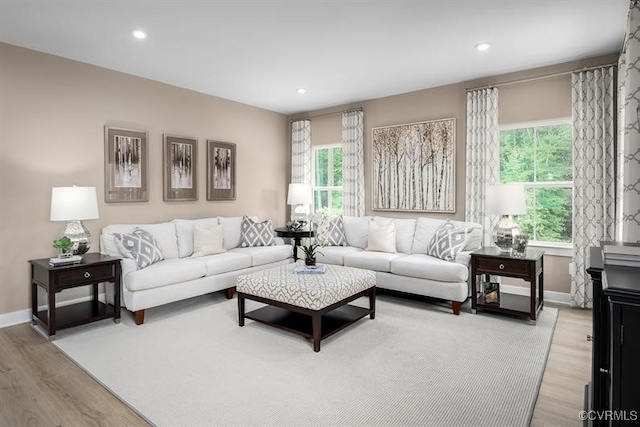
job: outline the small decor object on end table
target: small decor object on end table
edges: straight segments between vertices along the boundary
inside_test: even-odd
[[[278,237],[288,238],[292,238],[294,241],[293,253],[294,261],[298,261],[297,249],[301,244],[301,238],[307,238],[315,236],[312,230],[303,230],[301,229],[297,230],[293,230],[287,227],[280,227],[273,229]]]
[[[485,303],[490,304],[500,304],[500,294],[499,283],[495,282],[484,283],[484,291],[483,289],[484,299]]]
[[[528,240],[529,239],[528,235],[522,234],[514,236],[513,241],[512,255],[518,257],[523,257],[526,255]]]

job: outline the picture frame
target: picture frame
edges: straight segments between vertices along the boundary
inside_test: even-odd
[[[456,121],[454,117],[413,123],[372,128],[372,210],[455,213],[455,139]]]
[[[212,140],[207,140],[207,201],[219,201],[236,200],[236,144]]]
[[[105,144],[104,168],[105,172],[105,203],[130,202],[145,202],[149,201],[148,178],[148,135],[147,131],[104,126]]]
[[[164,174],[163,179],[164,183],[163,200],[168,202],[179,201],[198,201],[197,182],[197,139],[188,137],[167,134],[163,134],[163,138],[164,152],[163,150]]]

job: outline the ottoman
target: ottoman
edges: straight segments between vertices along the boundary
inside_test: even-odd
[[[320,341],[362,318],[369,315],[370,319],[375,319],[376,278],[374,272],[355,268],[331,265],[326,265],[323,274],[294,274],[295,264],[290,264],[239,276],[236,285],[238,304],[239,326],[244,326],[245,318],[266,324],[313,339],[313,348],[315,352],[320,351]],[[268,305],[245,314],[245,299],[257,301]],[[353,306],[348,303],[364,296],[369,297],[369,308]]]

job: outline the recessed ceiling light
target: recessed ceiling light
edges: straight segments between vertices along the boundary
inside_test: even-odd
[[[135,38],[140,39],[144,39],[148,36],[147,35],[144,31],[140,30],[134,30],[132,33]]]
[[[486,43],[480,43],[475,46],[475,48],[479,51],[485,51],[489,49],[491,45],[490,44],[485,42]]]
[[[306,89],[302,87],[296,89],[296,92],[301,95],[306,93]]]

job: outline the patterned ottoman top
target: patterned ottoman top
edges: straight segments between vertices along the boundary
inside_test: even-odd
[[[314,310],[319,310],[358,293],[376,285],[375,273],[372,271],[342,266],[326,265],[325,274],[294,274],[295,263],[283,266],[276,267],[237,277],[237,291],[248,294],[282,302],[297,306]]]

